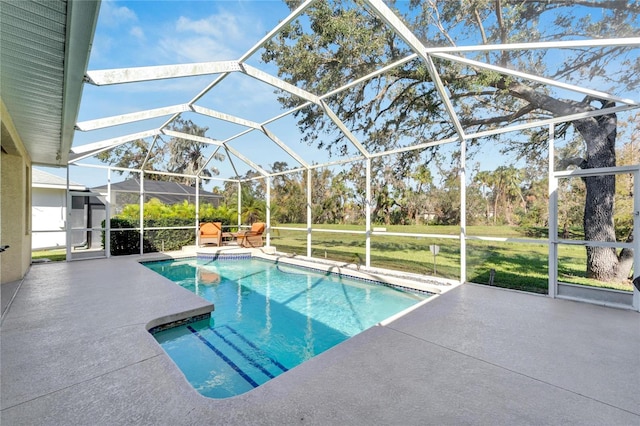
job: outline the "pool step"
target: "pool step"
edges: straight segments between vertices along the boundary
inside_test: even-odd
[[[256,387],[272,378],[289,369],[267,354],[247,338],[231,327],[224,325],[216,328],[208,327],[197,331],[189,325],[188,329],[204,344],[209,348],[241,377],[253,387]]]

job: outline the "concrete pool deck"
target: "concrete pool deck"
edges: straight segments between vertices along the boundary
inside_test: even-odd
[[[139,256],[33,265],[3,319],[1,334],[1,424],[6,425],[65,425],[324,424],[334,425],[435,424],[522,425],[527,424],[640,425],[640,313],[469,284],[459,286],[386,326],[374,327],[245,394],[225,400],[213,400],[200,396],[145,329],[160,318],[170,319],[206,311],[212,307],[206,302],[139,264]]]

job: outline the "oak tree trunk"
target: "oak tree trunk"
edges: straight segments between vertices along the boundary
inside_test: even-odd
[[[613,200],[615,192],[615,175],[585,177],[586,191],[584,214],[584,223],[585,241],[600,241],[615,242],[615,231],[613,219]],[[605,281],[612,281],[617,276],[618,260],[615,248],[603,247],[592,247],[586,246],[587,256],[587,277]]]
[[[631,272],[633,266],[634,256],[633,249],[629,249],[625,248],[620,253],[618,257],[619,262],[615,280],[621,282],[619,281],[624,281],[630,278]],[[633,242],[633,233],[630,233],[629,237],[626,242]]]
[[[616,242],[614,219],[615,175],[609,175],[588,177],[584,178],[586,189],[586,195],[584,213],[584,224],[585,240],[590,241]],[[576,128],[582,135],[586,143],[586,161],[582,166],[587,169],[605,167],[614,167],[616,163],[615,148],[617,120],[615,113],[603,116],[581,120],[574,123]],[[621,263],[615,248],[601,247],[586,247],[587,259],[586,272],[588,277],[603,281],[610,281],[618,279],[624,272],[620,270],[621,266],[626,266],[626,262]]]

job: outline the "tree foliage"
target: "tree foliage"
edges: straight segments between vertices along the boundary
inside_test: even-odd
[[[492,44],[637,36],[640,8],[639,1],[561,1],[469,0],[461,1],[431,0],[395,3],[408,26],[431,47],[470,44]],[[379,19],[356,4],[335,0],[320,0],[307,12],[308,21],[299,20],[287,26],[264,50],[263,61],[278,65],[279,76],[314,93],[323,93],[339,87],[412,53],[401,39]],[[417,58],[325,100],[371,152],[455,136],[456,130],[444,107],[428,63]],[[591,97],[580,97],[555,90],[546,84],[440,58],[433,63],[465,131],[469,133],[532,120],[593,111],[613,106],[612,102]],[[622,94],[637,88],[640,81],[640,63],[637,52],[620,45],[593,48],[492,50],[469,55],[476,60],[571,83],[597,81],[600,87]],[[560,134],[573,131],[582,142],[580,168],[615,167],[616,115],[610,113],[597,117],[584,118],[559,126]],[[612,175],[585,178],[584,226],[586,240],[615,241],[613,214],[615,179]],[[334,126],[318,105],[297,111],[298,123],[306,141],[336,153],[346,153],[350,142]],[[388,222],[393,199],[390,195],[401,183],[407,164],[420,157],[420,151],[393,158],[394,163],[379,164],[373,173],[376,189],[376,214]],[[587,273],[592,277],[608,281],[624,274],[619,254],[611,248],[587,247]],[[539,158],[546,148],[546,129],[525,132],[522,137],[506,141],[506,151],[531,161]],[[508,197],[518,196],[523,201],[524,193],[513,194],[506,181],[495,186],[494,209]],[[303,100],[283,93],[279,101],[286,107],[298,106]]]
[[[218,174],[218,170],[207,162],[208,158],[205,154],[208,144],[172,136],[166,144],[159,141],[149,144],[143,140],[136,140],[101,153],[96,156],[99,160],[115,167],[137,170],[142,169],[146,171],[163,171],[183,175],[198,175],[208,177]],[[191,121],[178,117],[167,127],[173,131],[190,135],[204,137],[208,128],[199,126]],[[177,182],[188,185],[195,185],[195,179],[187,176],[175,176],[152,173],[146,173],[145,179]],[[223,154],[216,152],[211,159],[221,161],[225,158]],[[122,170],[115,171],[120,174],[126,173]]]
[[[155,198],[153,198],[144,203],[144,220],[157,220],[169,218],[174,219],[189,219],[193,220],[195,217],[195,204],[185,201],[171,205],[165,204]],[[211,204],[204,202],[199,205],[199,218],[202,220],[209,220],[213,218],[223,219],[224,223],[234,223],[236,220],[237,212],[222,205],[215,207]],[[124,206],[121,212],[117,213],[117,218],[135,221],[139,220],[140,210],[140,205],[137,203],[131,203]]]

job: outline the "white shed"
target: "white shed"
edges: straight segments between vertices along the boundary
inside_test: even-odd
[[[32,250],[54,248],[66,248],[65,218],[66,214],[66,179],[35,168],[32,169],[32,220],[31,224],[32,232]],[[70,190],[85,191],[86,187],[78,183],[70,182]]]

